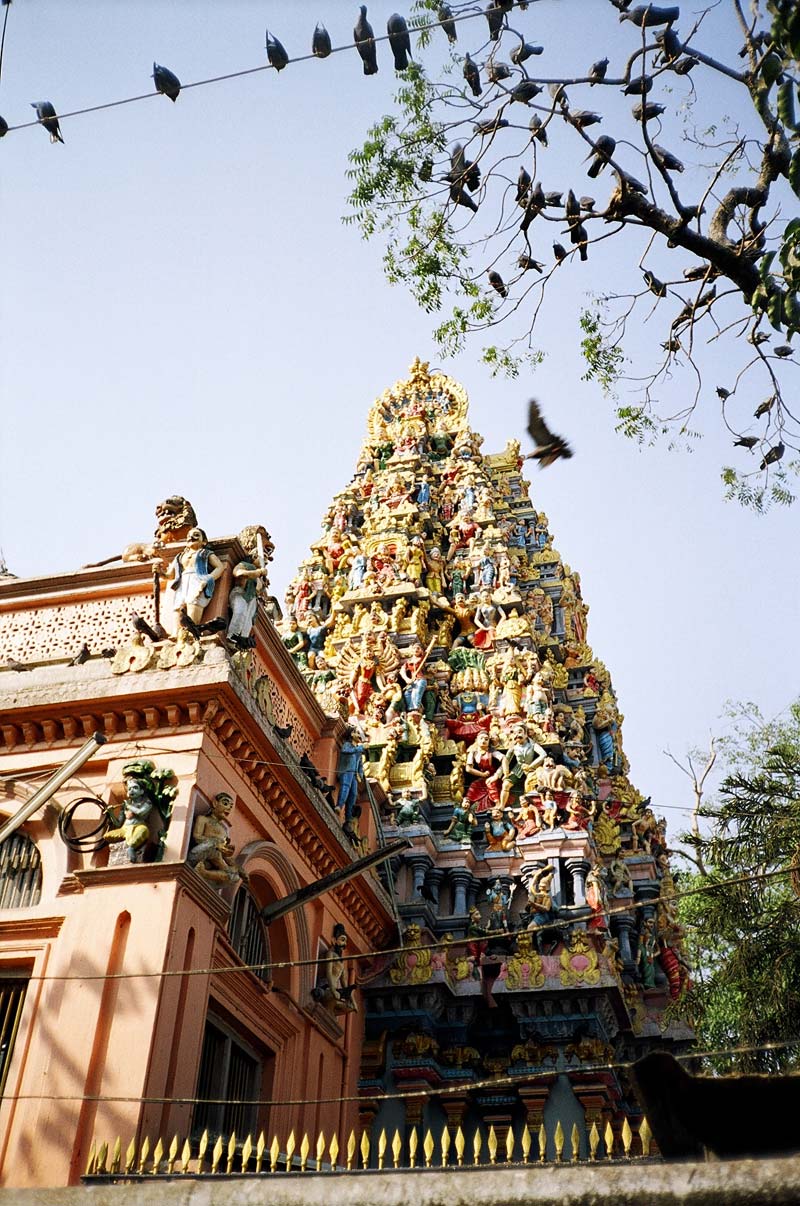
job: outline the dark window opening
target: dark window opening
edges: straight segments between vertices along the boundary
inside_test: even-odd
[[[11,1063],[16,1038],[21,1018],[28,981],[24,979],[0,978],[0,1100],[2,1097]]]
[[[196,1096],[199,1100],[195,1107],[192,1128],[193,1135],[199,1136],[207,1129],[211,1137],[236,1135],[241,1138],[257,1129],[261,1080],[261,1064],[257,1056],[246,1048],[230,1032],[208,1019],[205,1029]]]

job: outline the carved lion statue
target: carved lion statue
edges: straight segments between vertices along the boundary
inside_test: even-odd
[[[157,505],[155,510],[157,525],[154,535],[157,542],[163,544],[169,544],[184,541],[190,530],[198,525],[195,512],[190,502],[181,496],[172,496]]]

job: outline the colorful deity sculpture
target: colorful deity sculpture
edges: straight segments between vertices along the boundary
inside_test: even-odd
[[[359,779],[366,769],[379,787],[381,815],[400,826],[412,848],[396,857],[408,870],[395,878],[410,937],[434,917],[470,950],[444,960],[459,991],[487,994],[503,960],[516,958],[512,941],[505,955],[488,935],[532,925],[511,978],[517,992],[539,992],[530,953],[543,934],[556,962],[543,965],[562,991],[580,995],[592,975],[614,911],[633,907],[633,882],[669,884],[669,854],[662,828],[629,782],[622,744],[622,721],[609,672],[588,646],[587,613],[578,576],[560,559],[546,516],[532,503],[516,439],[501,452],[484,456],[480,438],[469,426],[465,391],[455,381],[417,361],[408,378],[385,391],[368,413],[366,438],[352,479],[335,495],[320,538],[289,588],[291,605],[282,638],[325,712],[354,726],[341,753],[339,801],[344,815],[356,813]],[[655,988],[647,988],[647,1015],[657,1019],[668,994],[686,982],[680,929],[667,891],[657,908]],[[399,1008],[410,1008],[404,989],[432,977],[417,936],[389,975]],[[650,980],[650,963],[636,972],[637,952],[654,947],[649,928],[640,931],[639,948],[625,930],[624,976],[641,996]],[[520,883],[531,887],[527,910],[519,917],[510,910],[511,893]],[[498,867],[504,872],[500,891],[488,893]],[[490,915],[485,923],[471,908],[478,898]],[[419,872],[424,863],[432,872],[419,891]],[[626,1004],[613,1006],[624,1030]]]

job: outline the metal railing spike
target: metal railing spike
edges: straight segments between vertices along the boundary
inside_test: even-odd
[[[253,1148],[252,1138],[249,1132],[242,1147],[241,1156],[241,1172],[244,1173],[247,1171]]]
[[[310,1141],[307,1132],[304,1132],[300,1146],[300,1168],[301,1172],[306,1172],[307,1168],[308,1157],[310,1152]]]
[[[395,1129],[391,1144],[393,1165],[396,1170],[400,1165],[400,1159],[402,1152],[402,1140],[398,1129]]]
[[[563,1127],[560,1118],[557,1122],[554,1134],[554,1141],[556,1161],[560,1162],[562,1161],[565,1138]]]
[[[216,1174],[218,1172],[218,1168],[223,1152],[223,1143],[222,1136],[218,1136],[212,1151],[212,1159],[211,1170],[212,1174]]]

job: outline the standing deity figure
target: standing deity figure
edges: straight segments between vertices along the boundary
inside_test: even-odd
[[[184,550],[176,556],[170,568],[173,579],[170,587],[175,593],[173,604],[176,613],[184,612],[193,624],[200,624],[205,609],[214,593],[216,582],[225,570],[223,564],[208,546],[206,533],[200,527],[193,527],[188,534]]]
[[[229,831],[227,822],[233,807],[233,798],[229,793],[221,792],[212,799],[210,813],[196,817],[192,829],[194,844],[187,856],[187,860],[202,878],[211,883],[221,885],[247,878],[245,872],[234,863],[234,848],[230,841]]]
[[[365,576],[368,568],[368,560],[365,554],[361,553],[357,553],[353,559],[348,577],[348,590],[357,590],[363,585]]]
[[[268,571],[266,567],[256,567],[251,561],[243,560],[234,567],[233,574],[234,585],[229,596],[231,615],[228,625],[226,635],[233,643],[245,648],[249,646],[257,607],[257,591],[259,579],[266,579]]]
[[[476,629],[472,637],[472,643],[476,648],[489,649],[494,645],[496,626],[501,619],[505,619],[505,611],[493,604],[491,590],[487,588],[480,592],[478,605],[473,614],[473,619]]]
[[[514,790],[527,790],[527,780],[547,756],[545,750],[530,737],[524,724],[514,725],[511,735],[513,743],[503,756],[502,767],[503,777],[500,801],[504,808],[507,805]]]
[[[499,803],[500,789],[498,781],[500,774],[498,767],[500,756],[491,750],[489,733],[481,730],[467,751],[464,773],[471,780],[465,797],[477,812],[487,812]]]
[[[427,686],[427,680],[423,672],[432,644],[425,650],[420,643],[416,642],[406,660],[400,667],[399,676],[406,685],[403,690],[403,699],[408,712],[421,712],[425,693]]]
[[[364,766],[363,762],[364,746],[354,743],[354,731],[350,728],[341,746],[337,768],[337,776],[339,788],[338,807],[344,810],[344,820],[346,824],[352,820],[357,801],[359,786],[364,777]]]

